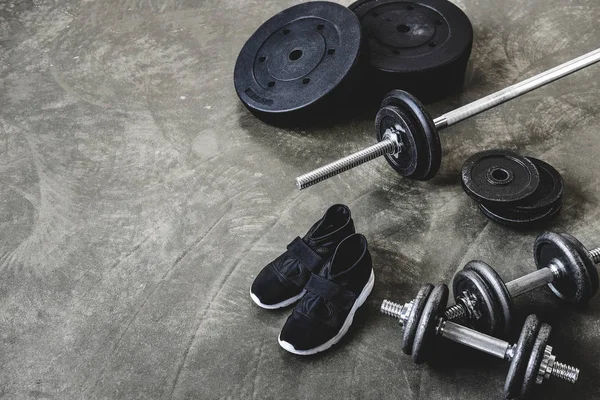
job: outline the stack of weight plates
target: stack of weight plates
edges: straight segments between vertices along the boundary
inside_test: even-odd
[[[240,51],[234,70],[234,86],[241,101],[255,116],[267,122],[282,125],[303,125],[318,120],[329,120],[342,114],[352,115],[358,110],[379,104],[384,94],[394,89],[401,89],[409,92],[423,102],[439,100],[462,87],[473,40],[472,26],[468,18],[457,6],[446,0],[359,0],[347,8],[334,2],[316,1],[299,4],[280,12],[263,23],[251,36]]]
[[[473,155],[464,164],[461,175],[463,188],[468,195],[477,202],[481,211],[489,218],[497,223],[516,228],[528,228],[549,220],[559,212],[562,206],[563,191],[564,187],[562,178],[559,172],[546,162],[530,157],[524,157],[511,151],[503,150],[490,150]]]

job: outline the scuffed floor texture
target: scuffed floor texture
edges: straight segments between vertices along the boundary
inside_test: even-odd
[[[532,243],[539,231],[518,233],[487,221],[460,188],[459,170],[466,157],[484,149],[505,147],[549,161],[562,173],[566,183],[565,208],[549,228],[572,233],[588,245],[600,244],[600,85],[600,66],[595,66],[444,131],[442,139],[445,156],[439,176],[426,184],[400,179],[382,159],[299,193],[294,186],[294,177],[316,166],[373,142],[371,117],[313,130],[285,130],[260,123],[241,106],[233,90],[232,75],[237,52],[253,31],[271,15],[297,2],[290,0],[162,0],[7,1],[0,2],[0,397],[8,399],[163,399],[170,398],[295,399],[499,399],[508,364],[457,346],[446,346],[434,363],[417,366],[401,353],[398,325],[377,312],[382,299],[408,300],[424,282],[446,282],[469,260],[477,258],[491,262],[507,280],[533,270]],[[346,338],[334,349],[317,357],[302,358],[286,353],[277,345],[277,336],[290,310],[268,312],[253,305],[247,292],[257,272],[336,201],[350,205],[359,231],[368,237],[377,275],[375,288]],[[464,92],[428,107],[434,116],[598,47],[600,43],[600,5],[597,0],[455,0],[474,22],[475,44]],[[559,358],[582,368],[580,382],[574,386],[552,380],[536,394],[539,399],[590,399],[600,397],[600,298],[580,312],[562,304],[545,288],[516,300],[517,322],[533,311],[555,326],[551,341]]]

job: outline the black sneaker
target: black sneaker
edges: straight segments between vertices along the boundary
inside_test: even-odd
[[[339,243],[345,238],[354,233],[355,229],[348,206],[338,204],[330,207],[321,219],[314,224],[303,238],[297,237],[287,247],[287,251],[263,268],[254,281],[251,288],[250,294],[253,301],[262,308],[273,309],[284,307],[297,301],[305,294],[304,287],[313,273],[318,274],[324,265],[331,257]]]
[[[326,350],[339,341],[346,334],[352,323],[355,312],[366,300],[374,286],[374,276],[371,257],[367,247],[367,240],[363,235],[355,234],[350,236],[341,242],[330,261],[325,265],[321,274],[311,276],[305,287],[306,293],[287,320],[279,336],[279,344],[287,351],[300,355],[310,355]]]

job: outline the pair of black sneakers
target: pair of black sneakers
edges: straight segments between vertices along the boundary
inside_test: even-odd
[[[334,205],[328,209],[322,218],[314,224],[303,238],[298,237],[289,244],[286,251],[261,270],[252,285],[250,294],[253,301],[262,308],[269,309],[281,308],[299,301],[292,313],[288,318],[279,336],[279,344],[287,351],[300,355],[310,355],[326,350],[341,340],[351,326],[355,312],[366,300],[374,286],[374,275],[366,238],[356,232],[349,208],[344,205]]]

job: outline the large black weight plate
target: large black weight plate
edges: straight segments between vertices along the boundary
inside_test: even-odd
[[[536,191],[523,202],[515,205],[515,210],[530,211],[534,211],[554,206],[562,202],[564,184],[560,173],[553,167],[544,161],[531,157],[524,157],[529,160],[537,167],[540,178],[540,182]]]
[[[600,278],[595,264],[591,257],[589,252],[581,242],[573,236],[569,234],[565,233],[561,233],[562,236],[570,242],[572,246],[576,249],[583,262],[591,282],[591,292],[590,297],[595,296],[598,291],[600,283]]]
[[[464,290],[476,297],[477,301],[477,307],[482,316],[476,320],[470,320],[469,324],[476,330],[484,332],[495,332],[498,326],[499,319],[498,310],[499,307],[494,300],[492,296],[491,290],[477,272],[465,268],[457,273],[453,280],[453,291],[455,298],[463,295]]]
[[[551,219],[558,214],[562,207],[562,203],[559,203],[551,207],[531,211],[517,210],[512,207],[499,205],[494,206],[487,204],[479,204],[480,211],[486,216],[492,220],[508,227],[519,229],[527,229],[543,223]]]
[[[408,91],[424,102],[429,102],[441,99],[462,87],[473,40],[473,29],[468,17],[454,4],[445,0],[359,0],[348,7],[360,18],[366,43],[366,50],[369,67],[368,74],[371,91],[379,96],[392,89],[400,89]]]
[[[434,287],[432,284],[426,284],[420,288],[414,300],[412,308],[405,325],[404,324],[403,334],[402,349],[405,354],[411,355],[416,331],[426,302]]]
[[[442,284],[435,287],[431,293],[423,310],[418,326],[413,345],[412,358],[415,363],[419,364],[427,360],[433,349],[433,344],[436,334],[436,325],[440,315],[444,312],[448,300],[449,290],[446,285]]]
[[[425,181],[433,178],[439,170],[441,164],[442,154],[440,139],[433,120],[422,104],[413,96],[405,91],[393,90],[385,96],[376,118],[375,126],[376,138],[380,141],[388,129],[393,128],[400,132],[403,144],[402,152],[398,156],[390,155],[385,156],[389,164],[402,176],[412,179]]]
[[[475,260],[467,263],[464,269],[476,272],[484,281],[489,289],[494,302],[498,309],[496,313],[499,322],[496,331],[483,331],[484,333],[493,334],[501,332],[504,336],[508,334],[511,327],[512,315],[512,299],[503,280],[493,268],[483,261]]]
[[[524,379],[529,357],[533,348],[541,323],[537,315],[531,314],[526,319],[516,346],[504,387],[504,396],[508,399],[512,399],[519,396]]]
[[[548,266],[550,262],[556,259],[560,261],[566,270],[566,274],[559,280],[548,285],[557,296],[565,301],[580,304],[586,304],[593,295],[593,284],[585,264],[578,252],[569,239],[560,234],[552,232],[544,232],[537,237],[534,244],[534,258],[538,269],[544,268]]]
[[[257,116],[270,122],[283,123],[290,121],[298,121],[302,118],[311,118],[325,111],[324,107],[334,98],[342,98],[341,94],[348,87],[357,67],[362,39],[360,23],[354,13],[339,4],[321,1],[300,4],[287,9],[277,14],[261,25],[245,44],[238,57],[234,72],[234,83],[237,94],[246,107]]]
[[[531,392],[536,382],[540,367],[545,353],[545,349],[552,330],[551,326],[545,323],[542,323],[532,349],[527,365],[521,390],[521,397],[524,398]]]
[[[511,151],[505,150],[490,150],[475,154],[468,159],[463,166],[461,175],[463,188],[468,195],[478,202],[502,203],[506,204],[518,202],[533,194],[537,190],[540,180],[538,170],[531,161]]]

